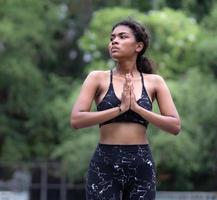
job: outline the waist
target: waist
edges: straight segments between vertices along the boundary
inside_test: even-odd
[[[123,144],[129,145],[136,144],[148,144],[148,141],[146,133],[146,128],[143,126],[139,124],[133,123],[110,123],[112,124],[107,124],[103,126],[101,126],[100,131],[100,143],[107,144],[120,144],[125,145]]]

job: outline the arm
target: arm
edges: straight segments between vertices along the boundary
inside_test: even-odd
[[[126,110],[123,106],[121,107],[122,111],[120,113],[120,107],[116,107],[102,111],[92,112],[91,109],[92,104],[95,97],[96,92],[99,86],[100,80],[102,80],[102,74],[99,73],[101,72],[91,72],[86,79],[83,84],[81,89],[80,94],[76,102],[75,103],[71,113],[71,118],[70,122],[72,127],[76,129],[95,125],[111,119],[117,116],[122,112]],[[129,97],[129,101],[130,103],[130,99]]]
[[[164,80],[159,76],[154,75],[154,79],[153,82],[155,90],[157,102],[158,102],[159,109],[161,114],[158,114],[151,111],[149,111],[141,107],[137,104],[135,102],[135,96],[131,94],[131,102],[134,102],[133,110],[136,112],[148,121],[153,124],[159,128],[163,130],[171,133],[175,135],[177,135],[179,132],[181,128],[181,124],[179,116],[174,103],[170,92]],[[133,92],[132,90],[132,94],[134,94]]]

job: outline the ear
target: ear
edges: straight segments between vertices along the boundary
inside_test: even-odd
[[[136,52],[138,53],[143,49],[144,45],[142,42],[138,42],[136,48]]]

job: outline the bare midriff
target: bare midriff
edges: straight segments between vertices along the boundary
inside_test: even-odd
[[[127,123],[129,122],[123,123],[112,123],[101,126],[100,131],[100,138],[99,142],[103,144],[114,144],[127,145],[131,145],[148,144],[148,141],[146,133],[146,128],[143,126],[139,124],[135,123]]]

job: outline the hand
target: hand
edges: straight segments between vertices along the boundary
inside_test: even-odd
[[[126,74],[125,78],[125,82],[123,88],[123,90],[121,98],[121,106],[120,104],[121,111],[122,113],[127,111],[128,109],[129,111],[130,105],[130,101],[131,101],[130,97],[131,87],[132,82],[131,80],[131,76],[130,74]]]
[[[134,88],[132,83],[131,87],[131,91],[130,92],[131,96],[130,94],[131,100],[130,109],[136,112],[136,110],[138,107],[138,106],[134,92]]]

